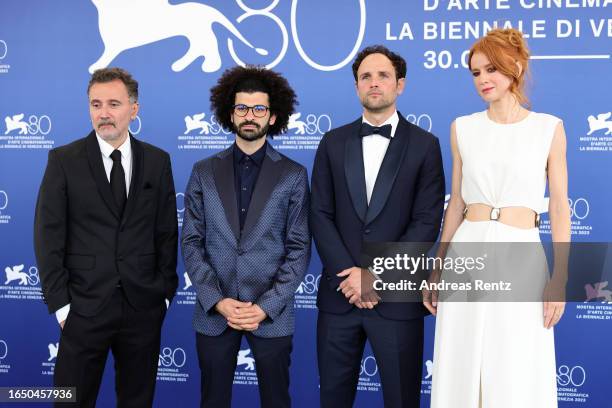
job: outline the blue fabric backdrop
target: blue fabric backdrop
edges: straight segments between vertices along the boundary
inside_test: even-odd
[[[208,1],[187,3],[176,0],[115,0],[69,1],[3,0],[0,5],[0,118],[0,262],[5,271],[0,282],[0,385],[51,385],[59,329],[54,316],[49,316],[41,299],[38,273],[32,247],[33,208],[49,150],[86,135],[90,129],[86,92],[90,69],[111,65],[125,67],[140,83],[140,115],[130,128],[136,136],[171,152],[176,186],[179,224],[183,214],[183,192],[193,163],[233,143],[233,136],[221,130],[209,107],[209,90],[223,70],[241,61],[272,66],[287,77],[299,96],[299,117],[294,117],[288,133],[272,141],[275,147],[311,169],[316,148],[323,132],[353,120],[361,113],[350,66],[358,48],[379,42],[402,54],[408,63],[406,92],[397,100],[400,112],[411,121],[436,134],[441,140],[448,187],[451,173],[449,126],[454,117],[484,109],[466,68],[465,51],[488,27],[510,25],[524,30],[533,52],[531,98],[533,109],[562,117],[567,134],[573,240],[609,242],[612,233],[610,173],[612,169],[612,122],[610,118],[610,39],[612,32],[609,1],[603,0],[409,0]],[[561,407],[612,407],[609,395],[612,304],[599,301],[569,304],[556,333],[559,397]],[[164,323],[155,406],[196,406],[199,399],[199,375],[191,319],[196,296],[179,263],[180,288]],[[315,252],[309,269],[296,294],[297,320],[291,370],[291,390],[295,407],[311,407],[319,404],[315,343],[317,287],[321,264]],[[376,360],[369,349],[364,353],[356,407],[383,406]],[[255,371],[248,366],[253,354],[248,352],[235,371],[234,406],[254,406],[258,402]],[[434,318],[428,318],[421,406],[429,406]],[[100,394],[100,406],[110,406],[115,399],[110,359]],[[542,228],[543,239],[550,239],[550,226],[545,215]]]

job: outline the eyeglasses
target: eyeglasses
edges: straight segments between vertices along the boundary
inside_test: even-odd
[[[249,110],[253,111],[252,112],[254,117],[260,118],[265,116],[270,108],[264,105],[259,105],[249,106],[242,104],[237,104],[233,106],[234,114],[240,117],[243,117],[247,115]]]

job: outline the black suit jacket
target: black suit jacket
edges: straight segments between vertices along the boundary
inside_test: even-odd
[[[34,233],[35,248],[44,299],[51,314],[70,302],[71,310],[85,316],[94,316],[103,308],[120,282],[131,305],[140,310],[163,304],[165,298],[172,299],[178,284],[176,272],[177,250],[177,236],[176,199],[169,155],[158,148],[130,137],[132,153],[132,174],[126,206],[120,218],[104,168],[100,149],[95,133],[91,132],[87,137],[50,151],[46,170],[40,189],[36,206]]]
[[[435,242],[439,233],[444,204],[445,184],[440,146],[436,137],[405,120],[398,111],[399,122],[380,168],[369,205],[367,201],[362,146],[362,140],[359,134],[362,118],[325,134],[318,148],[312,173],[311,228],[316,246],[323,265],[323,270],[318,295],[317,303],[320,310],[332,313],[345,313],[353,307],[337,288],[342,279],[335,275],[344,269],[360,265],[363,242]],[[426,315],[426,310],[421,303],[388,303],[379,303],[375,308],[383,317],[395,319],[409,319]]]

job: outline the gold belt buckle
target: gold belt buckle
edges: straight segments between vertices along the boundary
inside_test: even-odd
[[[499,221],[501,209],[499,208],[495,208],[495,207],[491,209],[490,216],[490,220],[497,221]]]

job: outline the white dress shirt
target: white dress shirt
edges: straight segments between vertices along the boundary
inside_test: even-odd
[[[126,190],[126,197],[129,193],[129,190],[131,178],[132,159],[131,144],[129,136],[118,149],[121,153],[121,161],[125,174]],[[98,141],[102,157],[104,167],[107,178],[110,184],[110,175],[113,165],[113,161],[110,155],[115,149],[114,147],[105,141],[96,133],[97,141]],[[70,304],[67,304],[55,312],[56,317],[59,323],[60,323],[66,320],[70,310]]]
[[[368,205],[369,205],[377,177],[391,139],[375,134],[362,137],[362,144],[367,200]],[[393,138],[399,121],[399,117],[396,110],[390,117],[381,124],[376,126],[368,122],[364,115],[362,121],[372,126],[381,127],[388,124],[391,124],[391,138]]]

